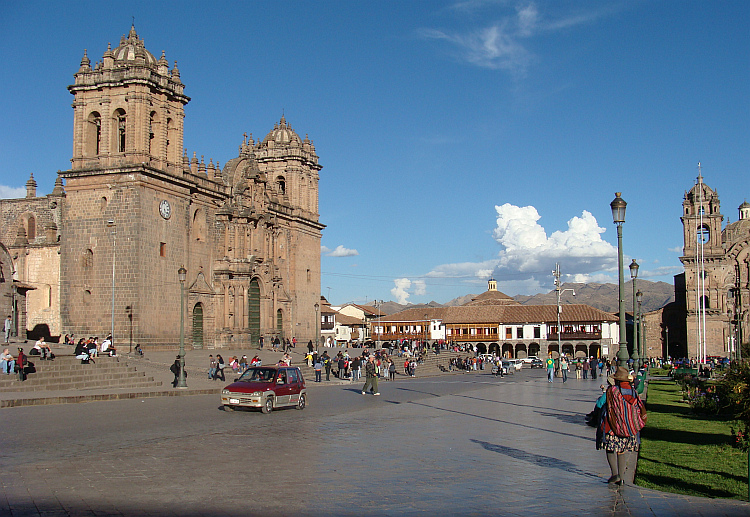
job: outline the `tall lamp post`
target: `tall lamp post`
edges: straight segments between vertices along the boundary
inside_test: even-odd
[[[111,309],[111,319],[110,346],[114,347],[114,331],[115,309],[115,275],[116,253],[116,226],[114,220],[108,220],[107,227],[111,229],[112,240],[113,244],[112,253],[112,285],[111,292],[112,290]]]
[[[375,305],[378,310],[378,326],[376,327],[378,331],[377,333],[376,346],[376,350],[380,348],[380,342],[382,335],[381,327],[382,323],[380,321],[381,315],[380,308],[383,303],[383,300],[375,300]]]
[[[179,355],[180,367],[177,388],[187,388],[185,373],[185,358],[184,335],[184,288],[187,271],[182,265],[178,270],[178,277],[180,282],[181,294],[180,325],[180,344]]]
[[[552,272],[555,279],[555,287],[557,294],[557,320],[558,354],[562,357],[561,340],[561,335],[562,331],[561,326],[561,313],[562,309],[561,304],[561,296],[566,291],[572,291],[574,297],[575,295],[575,290],[571,288],[562,289],[561,286],[559,264],[556,264],[556,269]]]
[[[642,306],[643,294],[639,289],[636,294],[637,308],[638,306],[637,316],[636,320],[638,324],[639,342],[640,364],[641,366],[647,364],[647,353],[642,311]]]
[[[639,340],[639,332],[637,316],[636,283],[639,267],[639,266],[634,258],[629,266],[631,277],[633,296],[632,308],[633,314],[633,352],[631,357],[633,361],[633,365],[636,371],[637,371],[640,365],[639,362],[639,350],[638,346]]]
[[[621,198],[621,192],[616,192],[616,197],[610,204],[613,220],[617,227],[618,250],[619,294],[619,350],[617,356],[619,366],[626,366],[629,357],[627,346],[625,319],[624,294],[625,290],[622,239],[622,225],[625,221],[625,215],[627,203]]]
[[[314,304],[316,322],[315,325],[315,332],[316,334],[315,347],[317,351],[319,347],[319,330],[321,321],[319,315],[320,306],[318,302]]]
[[[130,329],[129,333],[130,337],[129,342],[129,353],[133,354],[132,353],[133,335],[133,313],[132,306],[128,305],[125,309],[129,320],[129,325]]]

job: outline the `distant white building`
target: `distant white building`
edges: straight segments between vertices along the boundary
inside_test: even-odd
[[[558,307],[554,305],[522,305],[503,293],[497,291],[496,280],[490,279],[488,290],[463,306],[434,308],[428,307],[412,308],[375,320],[371,325],[373,339],[388,342],[404,339],[412,341],[446,341],[457,344],[474,344],[480,353],[496,353],[505,357],[520,358],[532,355],[545,356],[550,352],[556,357],[562,352],[569,356],[583,357],[588,356],[613,356],[617,351],[613,344],[619,335],[619,326],[614,315],[584,304],[562,304],[559,329],[557,322]]]

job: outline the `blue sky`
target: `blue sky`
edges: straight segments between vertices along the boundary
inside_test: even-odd
[[[262,138],[283,115],[296,131],[313,139],[321,161],[320,210],[323,234],[321,293],[337,304],[379,299],[413,303],[439,301],[485,290],[490,274],[506,294],[531,294],[552,289],[552,268],[559,261],[565,281],[616,281],[616,233],[609,206],[617,190],[629,204],[623,230],[625,259],[636,258],[641,266],[640,278],[670,282],[679,271],[682,241],[681,206],[683,194],[694,184],[700,161],[705,182],[719,192],[724,216],[735,222],[739,205],[750,196],[750,3],[742,1],[417,1],[215,2],[26,2],[6,1],[0,6],[1,50],[6,60],[0,108],[1,197],[16,197],[33,171],[40,195],[51,192],[57,169],[69,169],[72,149],[72,97],[67,91],[86,48],[93,63],[129,29],[134,15],[137,32],[151,52],[177,62],[191,102],[186,107],[185,147],[222,165],[237,155],[244,131]]]

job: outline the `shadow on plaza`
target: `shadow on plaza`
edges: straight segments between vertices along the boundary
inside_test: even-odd
[[[503,401],[467,395],[455,395],[455,396],[483,402],[487,402],[502,405],[506,405],[518,407],[529,408],[537,410],[555,411],[559,413],[566,413],[577,416],[583,421],[583,416],[580,412],[562,409],[555,407],[547,407],[525,404]],[[592,409],[594,402],[596,401],[592,401]]]
[[[584,471],[574,464],[562,459],[537,454],[506,446],[474,439],[470,439],[470,441],[479,445],[488,451],[500,454],[546,468],[551,468],[594,479],[602,479],[601,477],[592,473]]]
[[[694,469],[673,463],[654,460],[641,453],[639,457],[639,462],[647,462],[662,465],[676,469],[693,472]],[[701,472],[712,475],[716,475],[726,479],[743,483],[747,481],[747,476],[730,474],[726,472],[711,470],[701,469]],[[720,495],[715,495],[712,497],[732,497],[732,495],[728,496]],[[644,479],[648,476],[639,474],[639,479]],[[658,478],[667,479],[663,475]],[[667,483],[673,485],[676,483]]]
[[[718,433],[710,433],[687,431],[683,431],[653,427],[647,426],[641,430],[641,437],[650,440],[671,443],[682,443],[690,445],[726,445],[730,443],[730,439],[727,435]]]
[[[700,484],[688,482],[683,479],[669,476],[655,475],[648,474],[644,475],[638,474],[637,479],[639,485],[666,487],[673,488],[676,493],[687,493],[694,496],[717,498],[723,498],[727,499],[736,497],[736,494],[728,491],[714,488]]]
[[[595,439],[574,434],[562,432],[562,431],[527,425],[516,422],[480,415],[473,414],[462,411],[438,407],[432,405],[414,401],[409,401],[410,404],[421,406],[435,410],[481,419],[508,425],[511,425],[536,431],[546,432],[564,436],[566,436],[590,442],[595,442]]]

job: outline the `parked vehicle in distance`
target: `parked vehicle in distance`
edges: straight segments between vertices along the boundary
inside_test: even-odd
[[[538,356],[528,356],[522,359],[521,360],[526,364],[530,364],[536,360],[542,361],[541,360]]]
[[[544,368],[544,362],[540,359],[536,357],[529,363],[527,363],[530,368]]]
[[[491,373],[493,376],[497,376],[502,377],[508,374],[508,370],[507,367],[506,367],[501,364],[498,365],[494,364],[493,365],[491,369]]]
[[[517,370],[514,363],[510,361],[514,360],[504,359],[503,358],[501,365],[505,372],[505,374],[512,374],[516,372]]]
[[[225,411],[232,411],[237,407],[260,408],[263,413],[269,413],[274,409],[285,407],[294,407],[300,411],[306,407],[306,387],[302,373],[298,367],[275,366],[264,366],[262,367],[252,367],[245,371],[240,378],[222,390],[221,399]]]
[[[523,367],[523,361],[518,359],[510,359],[508,360],[515,369],[516,371],[520,371]]]

